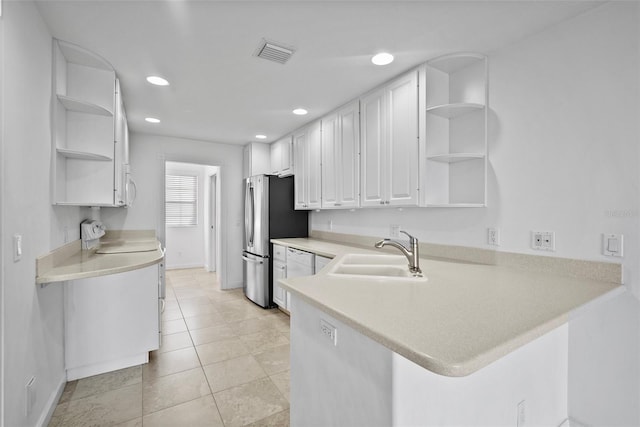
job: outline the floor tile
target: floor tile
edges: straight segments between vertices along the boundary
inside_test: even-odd
[[[65,427],[85,426],[114,425],[135,419],[142,416],[142,390],[141,392],[142,384],[139,383],[131,386],[68,402],[67,410],[64,415],[62,425]]]
[[[211,304],[211,300],[206,296],[197,296],[199,297],[186,298],[182,298],[178,300],[178,302],[181,308],[188,306],[193,306]]]
[[[246,426],[248,427],[290,427],[290,414],[289,409],[267,417]]]
[[[212,396],[208,395],[203,397],[184,403],[156,412],[144,416],[144,427],[169,427],[184,426],[223,427],[223,424]]]
[[[288,409],[289,405],[273,383],[269,378],[264,378],[252,382],[213,394],[223,420],[225,427],[229,427],[244,426],[248,424],[262,419],[282,411]]]
[[[238,336],[245,344],[251,353],[260,353],[270,348],[279,347],[277,346],[288,344],[289,340],[277,330],[265,330],[256,333]]]
[[[209,303],[210,304],[191,305],[185,304],[182,308],[182,315],[186,318],[191,317],[198,316],[210,313],[217,313],[217,305]]]
[[[205,376],[201,366],[194,369],[158,378],[144,383],[143,388],[143,413],[145,415],[205,396],[211,393]]]
[[[233,338],[231,339],[223,340],[197,346],[196,349],[202,365],[207,365],[229,359],[249,354],[249,350],[244,343],[237,338]]]
[[[216,325],[218,326],[207,327],[209,328],[198,329],[189,331],[193,342],[196,346],[213,342],[218,341],[224,340],[236,337],[236,334],[226,325]]]
[[[183,332],[167,335],[162,336],[162,343],[158,353],[165,353],[171,351],[192,347],[193,345],[189,332]]]
[[[290,369],[290,345],[282,345],[254,355],[255,358],[265,371],[269,375],[285,371]]]
[[[258,317],[248,319],[234,322],[227,323],[228,328],[238,335],[243,335],[250,334],[265,330],[273,328],[272,326],[262,318]]]
[[[189,330],[201,329],[222,324],[224,323],[222,315],[217,313],[218,312],[214,312],[193,317],[185,317],[185,321]]]
[[[115,427],[142,427],[143,425],[143,418],[141,417],[115,425]]]
[[[251,355],[247,355],[204,366],[203,368],[211,389],[213,393],[253,381],[260,378],[266,377],[267,375],[258,362]]]
[[[63,427],[63,420],[69,403],[67,400],[66,402],[62,402],[57,405],[51,418],[49,422],[48,427]]]
[[[59,401],[59,403],[63,403],[68,401],[72,399],[71,398],[77,386],[78,381],[74,379],[74,381],[67,382],[64,389]]]
[[[183,315],[179,307],[172,308],[170,309],[165,306],[165,310],[162,314],[162,320],[166,322],[167,321],[181,319],[183,318]]]
[[[162,331],[163,335],[167,335],[186,331],[187,329],[186,325],[183,319],[181,317],[180,319],[165,321],[162,322]]]
[[[200,366],[200,362],[197,354],[194,348],[190,347],[185,349],[176,350],[164,353],[151,352],[150,363],[143,365],[143,382],[159,377],[195,368]]]
[[[78,380],[75,390],[71,396],[71,400],[79,399],[132,385],[137,384],[142,382],[142,370],[141,366],[136,366],[94,376],[85,378]]]
[[[275,329],[280,330],[278,331],[289,333],[290,331],[290,324],[289,317],[284,314],[272,314],[264,317],[265,322]]]
[[[285,371],[280,373],[269,376],[273,382],[278,389],[289,402],[290,400],[290,371]]]

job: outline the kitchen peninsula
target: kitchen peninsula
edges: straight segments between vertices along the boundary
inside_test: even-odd
[[[291,321],[291,369],[291,425],[514,425],[519,410],[526,411],[529,425],[560,425],[567,417],[567,387],[568,319],[586,305],[622,293],[620,266],[616,264],[526,256],[529,266],[489,265],[457,260],[421,259],[421,266],[427,282],[388,278],[371,278],[334,274],[348,253],[372,253],[371,249],[338,242],[325,242],[313,239],[279,239],[276,243],[336,256],[333,261],[314,276],[281,280],[281,286],[292,294]],[[582,273],[572,274],[570,265],[577,263]],[[518,259],[522,255],[504,254],[505,258]],[[427,246],[423,253],[434,253]]]

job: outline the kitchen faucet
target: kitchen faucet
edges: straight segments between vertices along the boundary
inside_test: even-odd
[[[374,246],[377,248],[382,248],[387,245],[392,246],[400,250],[407,258],[409,262],[409,271],[415,275],[420,275],[422,272],[419,266],[419,258],[418,239],[404,231],[401,230],[400,232],[408,236],[411,249],[407,249],[403,244],[393,240],[386,238],[377,242]]]

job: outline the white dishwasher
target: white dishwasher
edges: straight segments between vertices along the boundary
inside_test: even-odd
[[[303,276],[310,276],[314,274],[314,262],[315,255],[312,253],[288,247],[287,249],[286,262],[286,273],[287,278]],[[287,307],[290,311],[290,293],[287,292]]]

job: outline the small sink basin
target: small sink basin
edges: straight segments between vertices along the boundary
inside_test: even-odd
[[[327,274],[333,276],[338,276],[358,278],[382,279],[386,278],[396,280],[427,281],[427,278],[421,275],[417,276],[409,271],[407,260],[405,256],[388,255],[348,254],[342,257],[338,262]]]

